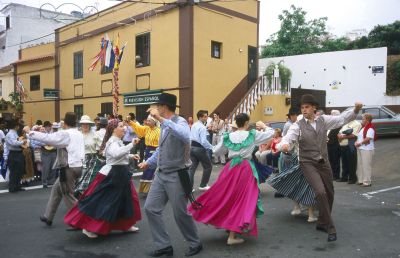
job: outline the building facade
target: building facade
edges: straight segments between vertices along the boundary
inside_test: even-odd
[[[30,98],[25,102],[24,111],[32,120],[39,119],[60,120],[65,112],[74,111],[79,115],[86,114],[93,118],[97,113],[110,114],[112,110],[112,101],[113,76],[112,71],[98,67],[93,71],[88,70],[93,58],[100,50],[100,39],[106,35],[115,42],[119,34],[120,49],[123,43],[128,42],[123,54],[123,59],[119,68],[120,106],[119,114],[125,115],[130,112],[136,112],[139,119],[144,117],[147,109],[161,91],[166,91],[177,95],[179,107],[177,112],[186,117],[194,115],[199,109],[217,110],[225,117],[258,77],[258,63],[257,59],[259,12],[259,2],[255,0],[226,2],[198,2],[191,0],[165,1],[167,4],[153,4],[125,2],[88,17],[55,30],[55,40],[54,51],[37,55],[35,67],[40,63],[41,77],[52,80],[54,75],[54,83],[40,81],[40,91],[28,92]],[[33,61],[16,63],[17,72],[24,81],[30,81],[35,71],[31,70]],[[44,98],[42,87],[53,89],[58,92],[57,99],[49,100]],[[43,60],[39,57],[48,56],[54,53],[54,59]],[[49,110],[45,115],[40,109]]]

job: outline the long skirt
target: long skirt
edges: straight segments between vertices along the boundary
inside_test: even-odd
[[[33,180],[34,178],[34,170],[32,158],[32,153],[30,148],[29,147],[27,148],[22,150],[23,156],[24,154],[25,164],[25,173],[22,178],[22,181],[25,182],[29,182]]]
[[[93,181],[98,173],[105,163],[105,161],[103,158],[96,154],[86,154],[85,156],[84,165],[81,178],[78,180],[75,186],[75,196],[79,197],[88,187]]]
[[[155,169],[147,168],[149,169],[144,170],[140,180],[139,192],[147,194],[150,188],[150,186],[154,177]],[[157,147],[147,146],[145,150],[145,160],[149,159],[155,151]]]
[[[308,206],[312,206],[316,204],[315,194],[311,186],[307,181],[300,167],[297,155],[292,155],[291,163],[292,164],[288,166],[276,176],[267,180],[267,183],[273,187],[276,191],[285,196],[301,204]]]
[[[259,194],[259,190],[257,180],[253,174],[252,168],[248,160],[243,160],[242,162],[230,168],[231,161],[225,165],[217,180],[208,191],[205,192],[197,198],[197,202],[201,203],[204,207],[196,210],[191,204],[188,209],[196,221],[212,225],[218,228],[221,228],[238,233],[257,236],[258,232],[256,223],[257,203]]]
[[[114,165],[107,176],[100,173],[97,174],[94,181],[90,184],[88,189],[83,194],[79,200],[64,218],[64,222],[74,228],[80,228],[101,235],[105,235],[109,234],[111,230],[128,230],[131,226],[135,225],[137,221],[141,220],[141,214],[139,200],[127,165]]]

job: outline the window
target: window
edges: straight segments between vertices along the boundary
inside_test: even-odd
[[[0,80],[0,96],[2,96],[2,80]]]
[[[211,41],[211,57],[220,59],[222,55],[222,43],[213,41]]]
[[[74,105],[74,113],[76,114],[78,122],[80,120],[83,114],[83,105],[81,104],[77,104],[79,105]]]
[[[392,117],[392,116],[384,111],[382,110],[380,110],[380,117],[378,118],[383,119],[393,118]]]
[[[136,67],[150,66],[150,33],[145,33],[147,34],[143,34],[136,36],[136,59],[135,57],[136,63]]]
[[[379,109],[377,108],[367,108],[369,109],[364,109],[366,110],[362,113],[367,113],[371,114],[373,119],[378,119],[379,117]]]
[[[75,52],[73,58],[74,58],[73,63],[74,75],[74,79],[84,78],[83,77],[83,52]]]
[[[10,29],[10,16],[7,16],[6,19],[6,29]]]
[[[113,114],[113,103],[111,102],[107,102],[105,103],[101,103],[101,113],[104,114],[108,115]]]
[[[36,91],[40,90],[40,75],[34,75],[36,76],[31,76],[30,79],[30,91]]]
[[[103,66],[101,70],[101,74],[105,74],[110,73],[113,71],[113,67],[109,67]]]

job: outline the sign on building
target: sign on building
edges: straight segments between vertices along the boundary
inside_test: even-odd
[[[143,93],[142,92],[138,93],[128,94],[124,95],[124,104],[125,106],[138,105],[148,105],[153,104],[158,102],[161,92],[159,91],[156,92],[152,91],[153,92]]]
[[[53,89],[43,89],[43,98],[46,99],[59,99],[59,90]]]

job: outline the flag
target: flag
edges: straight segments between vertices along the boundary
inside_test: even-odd
[[[21,102],[25,102],[26,98],[27,98],[27,94],[26,93],[21,79],[19,78],[21,77],[17,77],[17,85],[16,90],[18,94],[19,92]]]
[[[112,46],[112,44],[110,40],[109,39],[107,45],[106,49],[105,60],[105,66],[108,68],[112,66],[110,66],[111,56],[113,51]]]
[[[115,60],[115,55],[113,49],[113,44],[111,43],[110,57],[109,66],[107,67],[112,68],[114,68]]]
[[[114,52],[115,56],[114,69],[118,69],[119,67],[119,61],[118,63],[120,51],[119,48],[119,34],[118,32],[117,38],[115,44]]]
[[[118,59],[119,65],[121,63],[124,49],[126,47],[127,43],[126,41],[121,49],[119,56],[119,61]]]

